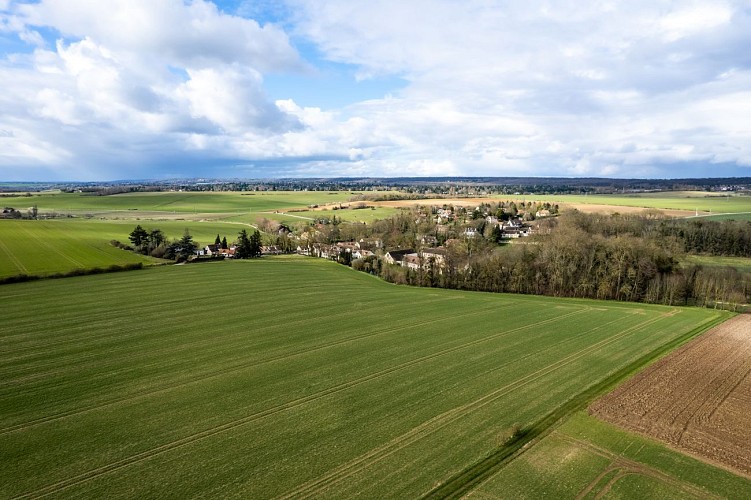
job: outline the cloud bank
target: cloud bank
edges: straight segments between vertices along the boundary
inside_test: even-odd
[[[0,37],[4,51],[0,66],[0,180],[145,178],[178,176],[233,177],[368,175],[372,176],[477,175],[668,177],[751,174],[751,10],[743,1],[555,2],[384,0],[369,2],[292,0],[269,15],[276,23],[263,23],[262,2],[253,9],[206,1],[154,0],[43,0],[36,4],[2,0],[0,4]],[[336,85],[343,96],[360,81],[376,78],[400,78],[404,86],[338,107],[298,105],[292,84],[287,99],[271,100],[267,79],[271,74],[277,82],[289,75],[296,85]],[[327,81],[321,68],[331,64],[351,73],[351,82]]]

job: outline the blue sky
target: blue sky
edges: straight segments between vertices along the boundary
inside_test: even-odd
[[[688,177],[751,176],[751,8],[746,0],[569,1],[433,0],[310,1],[302,0],[46,0],[32,1],[0,0],[0,181],[93,180],[182,177],[375,176],[513,176]]]

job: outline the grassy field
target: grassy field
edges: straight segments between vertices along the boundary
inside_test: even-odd
[[[135,263],[151,263],[157,260],[113,247],[109,242],[110,239],[119,239],[127,242],[127,236],[134,225],[105,224],[94,222],[72,222],[67,220],[53,221],[30,221],[0,220],[0,278],[22,274],[33,275],[43,275],[68,272],[77,269],[85,269]]]
[[[413,498],[423,495],[448,496],[465,490],[499,492],[493,485],[507,464],[510,431],[518,423],[528,436],[544,431],[668,346],[677,345],[728,315],[720,311],[397,287],[330,262],[292,257],[245,262],[217,262],[2,286],[3,328],[0,332],[0,496],[114,497],[326,497]],[[578,473],[588,482],[599,462]],[[494,478],[475,485],[471,477]]]
[[[736,269],[741,272],[751,272],[751,258],[737,257],[705,256],[695,255],[687,255],[684,262],[687,265],[695,264],[710,267],[731,267]]]
[[[105,196],[99,196],[83,193],[43,193],[29,197],[3,198],[3,203],[8,206],[26,208],[36,204],[41,212],[54,211],[62,212],[87,211],[93,213],[119,211],[149,211],[186,213],[259,212],[279,210],[294,207],[306,207],[312,204],[322,204],[346,201],[356,193],[343,191],[335,192],[321,192],[317,191],[297,192],[268,191],[266,192],[166,192],[128,193]]]
[[[155,261],[110,246],[110,240],[117,240],[127,244],[129,234],[138,223],[147,229],[159,228],[171,239],[178,239],[187,228],[200,245],[213,243],[217,233],[233,242],[240,230],[254,228],[263,218],[293,225],[311,223],[315,218],[336,216],[347,221],[369,221],[390,216],[399,210],[394,208],[378,208],[374,210],[307,210],[308,205],[345,202],[354,195],[350,192],[300,192],[194,193],[169,192],[153,193],[132,193],[108,196],[96,196],[79,193],[44,192],[33,196],[5,197],[3,203],[23,211],[37,203],[40,213],[72,214],[75,218],[62,218],[34,221],[0,220],[0,278],[21,274],[42,275],[137,262],[149,263]],[[291,208],[302,212],[287,212]]]
[[[751,484],[749,480],[668,448],[654,440],[626,432],[588,415],[583,411],[577,413],[526,453],[501,470],[476,490],[473,498],[574,498],[578,496],[588,499],[643,498],[677,499],[714,497],[740,499],[751,497]]]
[[[148,229],[155,228],[161,229],[169,239],[177,239],[188,229],[196,242],[202,245],[213,243],[217,233],[233,242],[241,228],[251,229],[248,224],[222,221],[152,220],[114,220],[53,219],[49,220],[0,220],[0,278],[21,274],[40,275],[69,272],[75,269],[85,269],[140,262],[147,264],[159,261],[114,247],[109,243],[112,239],[128,244],[128,234],[139,224]]]

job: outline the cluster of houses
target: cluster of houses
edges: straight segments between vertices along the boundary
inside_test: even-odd
[[[211,244],[201,248],[197,248],[194,253],[199,257],[233,258],[235,257],[236,249],[236,245],[229,245],[228,248],[224,248],[219,244]],[[262,255],[279,255],[285,252],[273,245],[263,246],[262,245],[261,250]]]
[[[362,239],[357,242],[341,242],[333,244],[314,243],[309,245],[298,245],[295,252],[301,255],[311,256],[328,259],[337,259],[346,254],[352,260],[364,258],[375,255],[375,250],[381,248],[382,244],[380,240],[370,240]]]

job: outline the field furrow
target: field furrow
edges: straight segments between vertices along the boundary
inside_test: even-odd
[[[0,428],[0,497],[79,496],[87,497],[138,496],[270,497],[301,496],[404,498],[424,495],[494,452],[514,424],[533,424],[599,381],[724,314],[705,310],[426,289],[393,286],[323,260],[282,258],[185,266],[3,286],[0,295],[9,312],[0,336]]]

